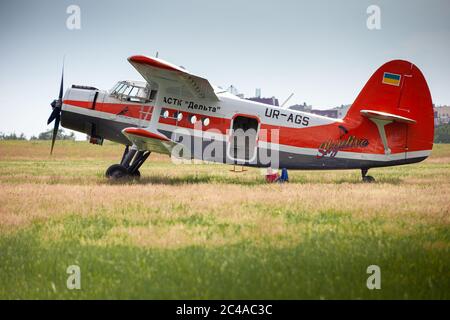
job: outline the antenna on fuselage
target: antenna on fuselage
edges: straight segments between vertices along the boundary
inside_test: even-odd
[[[155,57],[158,58],[159,54],[159,52],[157,50],[156,53]]]
[[[284,108],[284,107],[289,100],[291,99],[294,94],[295,93],[291,93],[287,99],[282,103],[280,107],[283,108]]]

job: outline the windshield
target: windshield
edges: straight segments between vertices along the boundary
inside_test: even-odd
[[[141,102],[145,103],[151,100],[151,91],[148,85],[144,86],[124,81],[118,83],[111,89],[110,94],[124,100],[130,101]]]

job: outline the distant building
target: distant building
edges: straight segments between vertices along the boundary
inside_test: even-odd
[[[288,109],[311,113],[327,117],[334,118],[343,118],[346,114],[351,105],[343,105],[330,109],[322,110],[318,109],[314,109],[305,102],[303,104],[299,104],[291,105]],[[246,98],[244,99],[248,100],[268,105],[279,106],[279,101],[275,96],[269,97],[261,97],[261,88],[255,88],[255,97]],[[237,88],[232,85],[230,85],[227,90],[231,93],[243,99],[245,95],[238,92]]]
[[[244,99],[244,94],[239,92],[239,91],[235,86],[231,85],[227,88],[227,90],[228,92],[242,99]]]
[[[307,112],[311,112],[312,108],[312,106],[306,104],[306,102],[302,103],[304,104],[296,104],[289,107],[289,109],[300,111]]]
[[[323,110],[313,109],[309,112],[311,113],[327,117],[333,118],[337,118],[338,116],[338,110],[336,109],[331,109]]]
[[[237,88],[232,85],[230,85],[227,89],[228,92],[234,95],[238,95],[239,93],[237,89]]]
[[[249,98],[245,98],[248,100],[261,103],[275,106],[279,106],[279,102],[278,99],[273,96],[274,97],[267,98],[255,97]]]
[[[313,109],[311,105],[308,105],[305,103],[301,104],[298,104],[290,106],[289,109],[300,111],[307,112],[323,116],[334,118],[343,118],[351,105],[342,105],[339,107],[334,108],[330,109],[320,110],[322,109]]]
[[[435,125],[447,124],[450,123],[450,106],[435,106],[434,109],[434,121]]]
[[[342,105],[338,107],[334,108],[337,110],[337,118],[341,119],[344,118],[351,106],[351,104],[347,104],[349,105]]]

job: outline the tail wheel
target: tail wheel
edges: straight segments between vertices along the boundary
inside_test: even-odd
[[[362,181],[365,183],[371,183],[375,182],[375,180],[372,176],[368,176],[367,174],[368,172],[368,168],[363,168],[361,169]]]

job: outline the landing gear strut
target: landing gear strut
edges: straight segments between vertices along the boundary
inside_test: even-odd
[[[139,179],[140,175],[139,169],[149,156],[151,151],[140,151],[134,146],[130,147],[126,145],[120,164],[115,164],[110,166],[107,170],[105,174],[107,178],[115,180],[126,178]]]
[[[368,176],[367,174],[368,170],[368,168],[363,168],[362,170],[361,168],[362,181],[366,183],[370,183],[375,182],[375,180],[372,176]]]

